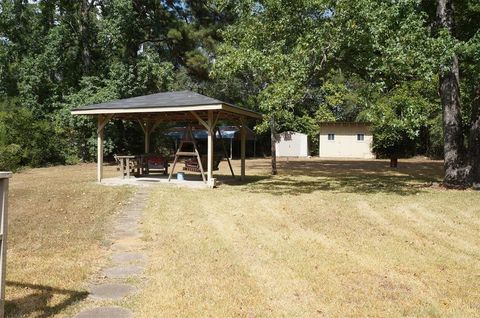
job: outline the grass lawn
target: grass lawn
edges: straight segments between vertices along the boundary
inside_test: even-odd
[[[133,309],[136,318],[169,317],[397,317],[480,317],[480,191],[445,191],[431,183],[441,180],[442,168],[441,162],[402,160],[398,169],[390,170],[386,161],[336,161],[304,160],[280,161],[279,176],[269,177],[269,160],[247,160],[248,184],[229,182],[214,190],[178,188],[166,186],[153,187],[143,221],[144,238],[150,260],[144,279],[131,280],[141,289],[136,295],[116,303]],[[88,281],[108,260],[106,233],[113,215],[132,193],[130,188],[101,186],[95,183],[95,164],[27,170],[14,175],[11,181],[7,298],[7,317],[72,317],[84,304]],[[106,167],[106,177],[116,174],[113,167]],[[219,173],[227,175],[226,163],[222,163]]]
[[[248,160],[249,184],[229,184],[212,191],[158,187],[153,190],[144,222],[144,232],[151,260],[141,292],[123,304],[136,311],[136,317],[280,317],[476,317],[480,316],[480,191],[446,191],[430,184],[441,179],[442,167],[441,162],[419,161],[401,161],[399,169],[392,171],[386,161],[321,161],[313,159],[304,161],[297,160],[280,162],[280,174],[272,179],[268,175],[269,160]]]
[[[104,252],[107,244],[104,240],[106,229],[105,224],[109,222],[109,218],[129,196],[132,191],[124,187],[105,187],[94,183],[95,177],[95,164],[35,169],[29,169],[14,175],[10,182],[9,205],[9,229],[7,262],[6,317],[72,317],[78,302],[87,296],[85,282],[107,259]],[[106,170],[107,175],[115,172],[109,166]]]

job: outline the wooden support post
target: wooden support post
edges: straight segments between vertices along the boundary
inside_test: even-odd
[[[241,121],[241,129],[240,133],[241,137],[241,180],[244,180],[245,178],[245,162],[246,142],[246,131],[245,127],[246,123],[244,118],[242,116]]]
[[[145,126],[144,133],[145,135],[144,142],[145,140],[144,151],[147,155],[149,153],[150,145],[150,140],[151,126],[149,121],[146,121]]]
[[[207,181],[210,186],[213,181],[213,139],[214,129],[213,124],[214,126],[213,111],[209,109],[208,114],[208,128],[207,126],[208,132],[208,140],[207,167],[208,172],[207,173]]]
[[[110,115],[100,115],[98,116],[97,139],[97,181],[100,183],[103,177],[103,149],[104,131],[105,127],[108,122],[113,116],[113,114],[108,114]]]
[[[0,211],[1,215],[0,234],[0,287],[0,318],[4,318],[5,294],[6,265],[7,241],[8,214],[7,212],[8,206],[8,195],[9,179],[11,176],[11,172],[0,172]]]
[[[104,120],[103,116],[99,115],[98,118],[97,140],[97,181],[100,183],[103,177],[103,151],[104,129],[104,125],[102,125]]]

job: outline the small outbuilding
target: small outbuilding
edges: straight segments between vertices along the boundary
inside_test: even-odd
[[[301,133],[297,132],[287,131],[276,135],[276,157],[305,157],[309,156],[308,135]]]
[[[320,124],[319,143],[319,158],[350,158],[365,159],[376,158],[372,150],[373,136],[370,124],[366,123],[350,122],[324,122]]]

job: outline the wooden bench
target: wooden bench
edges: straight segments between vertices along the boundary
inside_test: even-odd
[[[183,168],[184,171],[199,172],[201,172],[196,158],[192,158],[185,161],[185,165]],[[219,165],[223,158],[223,155],[217,153],[214,157],[213,167],[213,171],[219,170]],[[207,159],[208,161],[207,155],[201,155],[202,165],[203,167],[207,167]]]
[[[158,155],[144,155],[142,160],[143,164],[143,169],[146,174],[149,174],[151,170],[158,170],[162,171],[164,175],[168,174],[168,167],[170,166],[166,158],[162,156]]]

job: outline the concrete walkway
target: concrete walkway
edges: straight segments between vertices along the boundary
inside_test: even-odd
[[[133,186],[166,185],[178,187],[182,187],[191,188],[197,189],[208,188],[208,185],[202,181],[201,176],[195,176],[189,175],[187,176],[188,180],[184,180],[180,181],[176,179],[176,174],[172,177],[171,181],[168,181],[168,176],[160,175],[155,175],[151,176],[136,177],[132,176],[128,178],[115,177],[102,179],[102,184],[110,186],[133,185]]]
[[[144,244],[141,239],[140,226],[140,220],[147,201],[150,187],[137,187],[136,193],[115,221],[111,237],[112,241],[111,249],[112,253],[110,265],[101,271],[99,280],[91,284],[87,308],[76,315],[75,318],[131,318],[135,315],[128,309],[117,306],[112,306],[111,304],[130,296],[137,292],[137,288],[127,283],[130,278],[141,278],[148,260],[146,253],[143,252]]]

